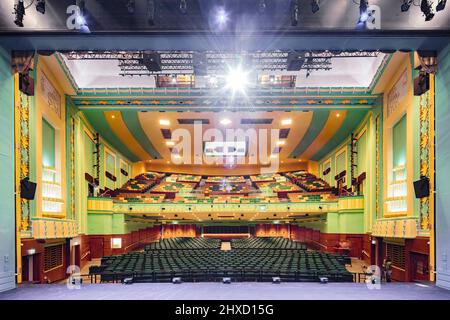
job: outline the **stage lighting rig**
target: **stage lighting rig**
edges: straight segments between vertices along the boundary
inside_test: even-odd
[[[319,11],[320,7],[319,2],[319,0],[311,0],[311,10],[313,14]]]
[[[433,19],[434,15],[433,11],[432,10],[432,3],[429,2],[429,0],[422,0],[420,6],[420,8],[422,12],[425,16],[425,21],[429,21]]]
[[[436,7],[436,11],[440,11],[445,9],[446,4],[446,0],[439,0],[437,5]]]
[[[36,9],[39,13],[44,14],[45,14],[46,5],[45,0],[37,0],[36,5]]]
[[[126,6],[128,13],[133,14],[135,13],[135,0],[128,0]]]
[[[403,2],[401,6],[401,11],[403,12],[407,12],[412,4],[413,4],[413,0],[403,0]]]
[[[187,14],[188,9],[187,6],[187,0],[180,0],[179,9],[182,14]]]
[[[24,27],[23,23],[23,19],[25,14],[25,9],[23,0],[19,0],[14,6],[14,10],[15,18],[14,23],[19,27]]]

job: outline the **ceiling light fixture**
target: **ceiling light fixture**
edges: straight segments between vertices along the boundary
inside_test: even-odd
[[[175,142],[173,141],[167,141],[166,144],[168,146],[174,146],[175,144]]]
[[[230,119],[226,118],[225,118],[221,120],[220,119],[220,123],[223,125],[227,125],[231,124],[232,121]]]
[[[259,13],[262,14],[265,12],[266,8],[266,4],[265,0],[260,0],[258,6]]]
[[[40,14],[45,14],[46,5],[45,0],[37,0],[36,4],[36,8],[37,12],[42,13]]]
[[[135,10],[135,0],[128,0],[126,6],[128,13],[133,14],[134,14]]]
[[[284,140],[280,140],[279,142],[278,140],[276,144],[279,145],[285,145],[285,141]]]
[[[401,11],[403,12],[407,12],[412,4],[413,4],[413,0],[403,0],[403,2],[401,6]]]
[[[422,0],[420,6],[420,8],[422,12],[425,16],[425,21],[430,21],[433,19],[434,15],[434,14],[432,10],[432,3],[429,2],[429,0]]]
[[[283,119],[281,122],[282,125],[291,125],[292,123],[292,119]]]
[[[298,25],[299,15],[300,7],[299,0],[295,0],[294,4],[291,10],[291,26],[296,26]]]
[[[166,119],[160,119],[159,121],[160,125],[166,126],[170,125],[170,121]]]
[[[171,82],[172,84],[176,84],[177,82],[177,76],[176,75],[172,75],[171,78]]]
[[[180,0],[179,9],[182,14],[186,14],[188,10],[187,7],[187,0]]]
[[[320,7],[319,4],[319,0],[311,0],[311,10],[313,14],[319,11]]]
[[[147,21],[149,25],[154,25],[155,23],[155,13],[156,9],[155,5],[154,0],[148,0],[147,3]]]
[[[436,11],[440,11],[445,9],[446,4],[446,0],[439,0],[437,5],[436,7]]]
[[[14,10],[15,18],[14,23],[19,27],[24,27],[23,23],[23,19],[25,14],[25,9],[23,0],[19,0],[14,6]]]

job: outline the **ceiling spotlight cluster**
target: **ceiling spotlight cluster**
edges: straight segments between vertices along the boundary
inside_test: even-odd
[[[417,3],[413,0],[403,0],[401,6],[401,10],[402,12],[406,12],[410,9],[411,5],[418,6],[419,6],[421,11],[425,17],[425,21],[430,21],[434,18],[435,14],[433,10],[433,2],[429,0],[417,0],[421,3],[417,2]],[[435,8],[436,12],[437,12],[441,11],[445,9],[446,3],[447,0],[439,0]]]
[[[45,0],[32,0],[30,4],[26,6],[25,7],[24,0],[17,0],[14,5],[14,10],[13,14],[15,15],[14,23],[19,27],[24,27],[23,21],[24,19],[26,9],[27,9],[32,6],[33,3],[36,2],[35,7],[37,12],[42,13],[40,14],[45,14],[46,9],[46,5]]]

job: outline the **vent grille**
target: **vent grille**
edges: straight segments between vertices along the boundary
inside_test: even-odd
[[[171,130],[169,129],[161,129],[161,132],[165,140],[166,139],[171,139]]]
[[[405,247],[401,245],[389,244],[388,242],[386,245],[386,257],[390,259],[392,261],[392,265],[402,269],[405,269]]]
[[[285,128],[283,130],[282,128],[279,132],[279,138],[282,139],[286,139],[288,137],[290,130],[291,129]]]
[[[47,247],[45,247],[44,254],[44,271],[46,272],[50,270],[54,269],[63,265],[63,246],[61,243],[60,245],[56,245]]]
[[[210,124],[210,123],[209,119],[178,119],[178,123],[182,125],[192,125],[196,123],[200,124],[200,123],[204,125]]]
[[[274,119],[263,118],[260,118],[256,119],[241,119],[241,124],[247,124],[259,125],[268,124],[272,124],[273,120]]]

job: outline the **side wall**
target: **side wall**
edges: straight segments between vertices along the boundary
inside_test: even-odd
[[[450,289],[450,268],[448,264],[448,258],[450,254],[450,188],[450,182],[449,178],[450,168],[450,132],[449,128],[450,118],[450,107],[449,103],[450,99],[450,45],[438,55],[439,67],[439,71],[436,76],[436,171],[441,174],[436,176],[436,255],[436,259],[437,285],[445,288]]]
[[[15,218],[14,195],[14,110],[14,98],[13,94],[14,90],[14,83],[10,65],[10,53],[0,47],[0,164],[1,162],[0,173],[1,177],[0,182],[0,292],[15,288]]]

